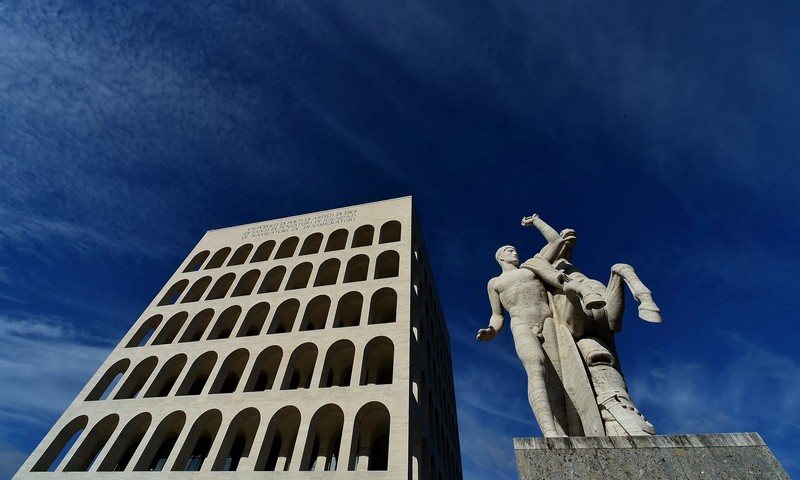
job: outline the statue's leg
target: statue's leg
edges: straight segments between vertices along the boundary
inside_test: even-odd
[[[654,303],[651,292],[643,283],[630,265],[620,263],[612,266],[612,278],[609,282],[609,287],[616,273],[625,281],[635,298],[640,304],[638,308],[639,315],[643,320],[654,323],[662,323],[659,307]]]
[[[526,371],[528,382],[528,399],[538,424],[544,436],[549,437],[562,436],[556,426],[552,410],[550,406],[547,394],[547,386],[545,380],[545,374],[544,351],[540,342],[530,325],[524,323],[511,326],[517,353]]]

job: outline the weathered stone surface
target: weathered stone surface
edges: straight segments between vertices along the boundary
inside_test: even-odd
[[[756,479],[786,479],[790,478],[769,448],[757,433],[734,433],[730,434],[672,435],[621,437],[515,438],[514,443],[518,471],[520,480],[637,479],[646,480],[717,479],[721,480]]]

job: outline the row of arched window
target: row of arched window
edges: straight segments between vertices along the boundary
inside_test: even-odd
[[[276,241],[268,240],[262,243],[256,248],[250,243],[239,246],[233,254],[231,247],[225,247],[217,251],[212,255],[209,250],[199,251],[188,263],[182,272],[189,272],[219,268],[223,266],[232,266],[241,265],[248,262],[252,263],[293,257],[296,253],[301,256],[319,253],[324,242],[325,246],[324,251],[328,252],[346,249],[350,232],[345,229],[338,229],[328,235],[326,241],[322,233],[314,233],[305,238],[298,252],[298,247],[301,243],[299,237],[293,236],[283,240],[276,251]],[[374,241],[375,227],[371,225],[363,225],[355,230],[350,241],[351,248],[363,247],[372,245]],[[383,224],[380,230],[379,239],[380,244],[390,243],[400,241],[401,237],[401,224],[397,221],[390,221]]]
[[[164,322],[164,315],[156,314],[144,321],[126,343],[126,347],[133,347],[221,339],[283,333],[390,323],[396,322],[397,313],[397,293],[393,288],[385,287],[375,291],[370,298],[368,310],[363,308],[364,300],[362,293],[354,291],[341,296],[333,310],[331,297],[324,295],[318,295],[307,302],[301,315],[301,302],[295,298],[286,299],[273,310],[269,302],[260,302],[250,307],[244,316],[242,306],[236,305],[230,306],[217,315],[215,309],[207,308],[193,315],[190,322],[188,311],[177,312]]]
[[[298,439],[299,428],[303,419],[299,409],[290,405],[275,412],[267,422],[262,422],[262,412],[256,407],[247,408],[227,420],[219,410],[213,409],[205,412],[189,425],[184,411],[174,411],[156,423],[150,413],[140,413],[121,426],[119,414],[111,414],[98,421],[87,430],[89,418],[83,414],[64,426],[31,469],[35,472],[52,471],[237,471],[351,471],[387,470],[389,453],[390,416],[387,407],[379,402],[369,402],[360,408],[354,418],[354,430],[343,438],[346,415],[339,406],[332,404],[323,405],[311,416],[307,438]]]
[[[389,338],[381,336],[372,339],[364,346],[363,355],[356,357],[356,346],[349,340],[343,339],[332,344],[323,357],[319,357],[319,347],[310,342],[299,345],[288,358],[284,359],[283,349],[276,345],[268,347],[251,360],[251,352],[244,347],[233,351],[220,363],[217,352],[210,351],[199,355],[190,363],[186,354],[178,353],[163,363],[155,375],[160,360],[155,356],[147,357],[131,369],[131,359],[120,359],[106,371],[89,393],[85,400],[122,399],[264,391],[273,389],[290,390],[304,388],[348,387],[352,385],[391,384],[393,380],[394,344]],[[352,379],[354,368],[358,377]]]
[[[331,285],[364,281],[368,279],[371,261],[367,255],[359,254],[348,260],[345,269],[341,272],[341,261],[336,258],[330,258],[321,263],[315,273],[312,262],[304,262],[294,267],[290,275],[286,276],[287,268],[281,265],[273,267],[262,277],[262,271],[256,268],[243,274],[236,283],[236,273],[229,272],[216,279],[213,285],[211,276],[204,276],[194,281],[189,288],[190,279],[181,279],[171,286],[159,302],[158,306],[196,302],[202,299],[209,300],[221,299],[228,296],[235,297],[276,292],[280,290],[290,290]],[[378,279],[397,277],[399,273],[399,253],[391,250],[383,252],[376,257],[375,268],[371,278]]]

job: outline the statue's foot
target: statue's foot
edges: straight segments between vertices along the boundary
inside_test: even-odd
[[[602,296],[596,293],[591,293],[582,297],[582,301],[584,306],[587,310],[597,310],[605,307],[606,303]]]
[[[627,434],[632,436],[647,435],[656,435],[655,427],[648,421],[628,399],[615,396],[600,405],[602,409],[606,410],[607,414],[622,427]]]
[[[655,323],[662,323],[662,319],[659,308],[655,304],[649,305],[642,304],[638,308],[638,313],[640,318],[648,322]]]

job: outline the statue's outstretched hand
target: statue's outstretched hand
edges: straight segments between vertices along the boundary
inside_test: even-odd
[[[491,340],[496,336],[497,332],[493,327],[489,326],[489,327],[479,330],[475,340],[482,341],[487,341]]]
[[[538,218],[538,214],[535,213],[530,216],[524,217],[523,217],[521,221],[521,225],[525,227],[528,227],[533,225],[533,223],[534,219]]]

